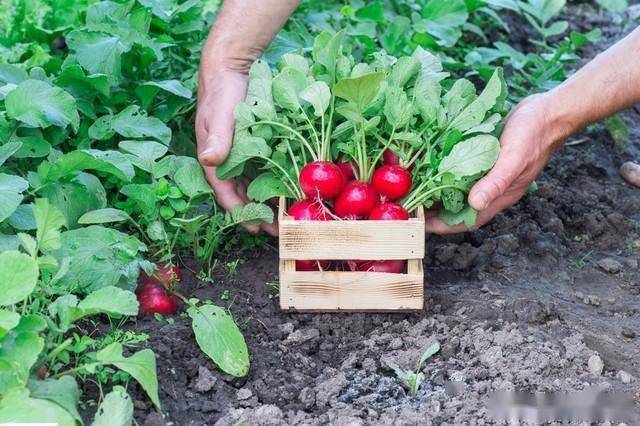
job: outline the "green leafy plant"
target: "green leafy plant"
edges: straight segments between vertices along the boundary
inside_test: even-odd
[[[421,205],[431,206],[435,201],[443,204],[443,218],[450,224],[465,222],[472,227],[476,213],[465,205],[464,195],[481,175],[493,166],[499,150],[497,135],[506,92],[501,70],[495,70],[482,94],[476,95],[474,84],[465,79],[449,81],[437,57],[419,48],[410,56],[396,58],[381,52],[369,63],[359,63],[341,50],[343,34],[322,33],[315,40],[310,59],[296,54],[284,54],[275,76],[265,62],[257,61],[251,69],[247,100],[236,108],[237,127],[233,146],[228,158],[217,170],[218,178],[228,179],[242,175],[255,176],[247,192],[249,197],[261,203],[278,195],[300,200],[306,197],[297,179],[302,168],[309,162],[331,160],[337,157],[353,162],[356,178],[364,182],[369,181],[385,150],[390,150],[400,157],[400,165],[413,170],[414,190],[401,202],[409,212]]]
[[[74,231],[60,231],[65,221],[62,213],[46,199],[37,199],[30,206],[36,223],[35,236],[25,232],[17,234],[18,249],[0,252],[0,272],[5,278],[0,285],[0,319],[0,421],[57,421],[62,424],[74,424],[81,419],[77,411],[80,394],[76,381],[96,373],[99,368],[109,365],[126,372],[141,384],[155,405],[160,408],[155,367],[155,355],[148,349],[137,352],[127,359],[122,356],[122,344],[115,342],[96,352],[90,352],[96,341],[88,341],[83,345],[74,344],[75,337],[67,337],[81,320],[98,315],[114,318],[138,314],[138,302],[131,291],[115,286],[127,274],[113,273],[116,283],[104,282],[99,285],[77,286],[77,281],[63,280],[75,272],[89,278],[93,275],[92,265],[72,269],[69,253],[62,249],[66,243],[82,246]],[[127,246],[111,249],[122,255]],[[133,251],[133,262],[138,255]],[[118,238],[132,238],[122,235]]]
[[[422,371],[424,365],[428,359],[437,353],[440,349],[440,344],[436,341],[426,349],[417,364],[415,370],[404,370],[394,363],[390,362],[387,365],[393,370],[397,377],[409,391],[411,395],[415,395],[417,392],[420,386],[424,381],[424,374]]]

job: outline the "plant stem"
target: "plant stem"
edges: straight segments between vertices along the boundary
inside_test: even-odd
[[[328,120],[326,124],[326,129],[325,136],[323,142],[325,145],[323,148],[325,149],[327,154],[326,157],[327,161],[331,161],[331,157],[330,142],[331,137],[333,128],[332,126],[334,110],[335,110],[335,96],[332,95],[329,116]],[[323,117],[324,120],[324,114]]]
[[[380,159],[384,152],[390,145],[392,143],[395,132],[395,125],[392,129],[392,130],[391,134],[389,138],[384,144],[383,149],[381,149],[375,158],[370,167],[369,173],[370,177],[373,173],[373,170]],[[384,141],[384,139],[380,137],[380,136],[376,134],[376,135],[380,140]]]
[[[309,151],[314,161],[318,161],[316,154],[313,149],[305,138],[298,132],[289,126],[285,125],[281,123],[267,120],[263,120],[252,124],[253,125],[266,124],[275,126],[287,130],[297,137],[302,143]]]
[[[324,154],[322,151],[322,146],[315,127],[312,123],[310,119],[305,110],[301,106],[300,108],[307,122],[311,129],[316,141],[317,156],[321,161],[324,160]]]
[[[413,211],[419,205],[423,203],[431,194],[440,190],[445,189],[454,188],[459,190],[464,191],[465,189],[456,185],[443,185],[432,189],[421,194],[412,201],[408,203],[403,203],[403,207],[409,212]]]
[[[88,364],[84,364],[79,366],[50,376],[50,378],[55,379],[59,378],[63,376],[73,374],[78,372],[81,370],[95,366],[102,364],[100,363],[92,363]]]
[[[295,181],[292,180],[288,173],[281,166],[271,159],[267,157],[262,156],[258,157],[261,158],[273,165],[281,171],[290,183],[292,187],[287,186],[298,200],[304,199],[304,195]]]

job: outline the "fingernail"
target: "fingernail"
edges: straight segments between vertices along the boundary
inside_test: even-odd
[[[486,193],[481,191],[474,197],[476,201],[476,204],[479,206],[479,210],[483,210],[488,207],[489,201],[488,197]]]
[[[211,147],[212,148],[206,148],[199,153],[198,157],[201,163],[208,166],[215,165],[211,163],[214,161],[215,152],[215,148]]]

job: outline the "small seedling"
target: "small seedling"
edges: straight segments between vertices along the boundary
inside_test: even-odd
[[[267,282],[266,284],[269,288],[269,290],[267,296],[270,300],[278,296],[279,292],[279,283],[275,282]]]
[[[421,384],[424,380],[424,373],[421,371],[426,361],[440,350],[440,345],[438,340],[426,349],[419,361],[416,367],[415,371],[408,370],[406,371],[402,370],[397,364],[390,362],[387,364],[395,373],[397,377],[401,380],[403,384],[409,391],[411,395],[415,395]]]
[[[571,266],[578,269],[584,269],[586,266],[586,261],[589,256],[594,252],[591,250],[576,260],[571,261]]]

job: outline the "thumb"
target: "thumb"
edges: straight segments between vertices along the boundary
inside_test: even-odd
[[[226,74],[217,78],[214,88],[198,104],[198,114],[203,114],[203,119],[205,123],[206,137],[198,147],[198,158],[203,166],[217,166],[224,162],[232,146],[235,122],[234,112],[236,107],[244,98],[246,94],[247,84],[246,77],[242,75]]]
[[[514,154],[504,153],[499,156],[498,160],[492,170],[482,179],[475,184],[469,194],[468,201],[472,208],[476,210],[481,211],[488,207],[492,202],[504,194],[514,181],[520,172],[525,167],[518,154]]]
[[[233,136],[233,127],[230,133],[225,131],[214,133],[214,131],[210,130],[207,136],[204,147],[199,153],[198,157],[201,164],[205,166],[218,166],[224,162],[231,148]]]

